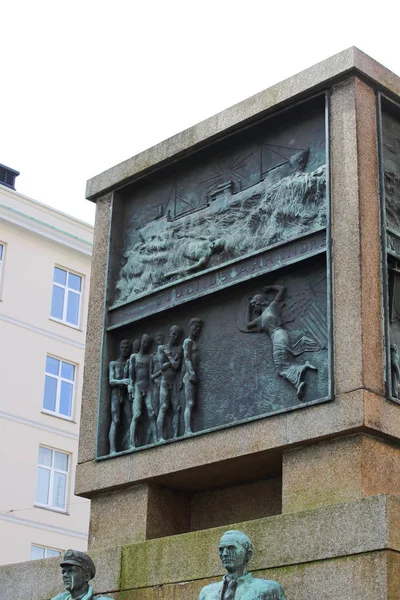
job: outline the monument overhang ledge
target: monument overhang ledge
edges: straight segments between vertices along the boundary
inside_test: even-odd
[[[205,145],[223,137],[261,117],[265,117],[270,112],[283,108],[288,104],[322,90],[352,75],[373,82],[386,93],[400,95],[400,78],[388,69],[357,48],[353,46],[295,75],[276,84],[181,132],[97,175],[87,181],[86,198],[95,202],[100,197],[126,185],[146,174],[199,149]]]

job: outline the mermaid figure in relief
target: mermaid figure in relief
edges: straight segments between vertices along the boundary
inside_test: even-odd
[[[307,369],[317,371],[316,367],[307,361],[302,364],[295,363],[293,358],[305,352],[316,351],[321,347],[314,341],[303,334],[292,346],[288,332],[285,328],[282,313],[286,288],[280,285],[272,285],[264,288],[263,293],[257,294],[250,300],[249,305],[247,329],[266,333],[271,337],[274,365],[279,376],[285,379],[296,388],[297,395],[299,399],[303,398],[305,385],[304,379]],[[271,291],[275,293],[274,299],[270,301],[267,294]]]

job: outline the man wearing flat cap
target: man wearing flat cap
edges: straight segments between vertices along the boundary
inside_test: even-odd
[[[62,576],[66,592],[63,592],[54,597],[52,600],[92,600],[94,592],[93,586],[89,585],[89,581],[95,576],[96,569],[94,563],[90,557],[82,552],[69,549],[64,554],[63,560],[60,564],[62,571]],[[107,597],[95,597],[99,600],[107,600]]]
[[[202,588],[199,596],[199,600],[287,600],[282,586],[278,582],[254,577],[247,570],[247,565],[252,555],[252,544],[248,536],[243,532],[236,530],[231,530],[224,533],[219,544],[219,551],[221,562],[227,573],[220,582],[210,584]]]

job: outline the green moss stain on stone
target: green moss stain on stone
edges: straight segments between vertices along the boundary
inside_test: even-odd
[[[294,513],[330,505],[351,502],[361,498],[361,493],[356,493],[353,491],[340,490],[335,488],[315,491],[307,488],[290,491],[290,501],[286,506],[286,512]]]

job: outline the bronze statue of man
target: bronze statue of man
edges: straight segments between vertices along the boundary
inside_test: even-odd
[[[110,362],[109,369],[109,382],[111,389],[111,424],[109,434],[110,454],[115,454],[117,451],[117,436],[119,432],[121,420],[121,413],[123,412],[125,419],[125,427],[129,428],[132,416],[128,394],[128,386],[130,382],[127,371],[128,361],[132,351],[132,343],[128,340],[123,340],[120,344],[120,351],[118,359]]]
[[[52,600],[92,600],[94,597],[94,591],[93,586],[89,585],[89,581],[94,578],[96,571],[95,565],[90,557],[82,552],[69,549],[65,553],[60,566],[62,570],[62,577],[66,591],[55,596]],[[106,597],[96,596],[96,600],[107,600]]]
[[[286,600],[285,594],[281,585],[277,581],[255,578],[247,571],[247,565],[252,555],[252,544],[248,536],[243,532],[236,530],[231,530],[224,533],[219,544],[219,552],[222,563],[227,572],[222,581],[205,586],[200,590],[199,600]]]

